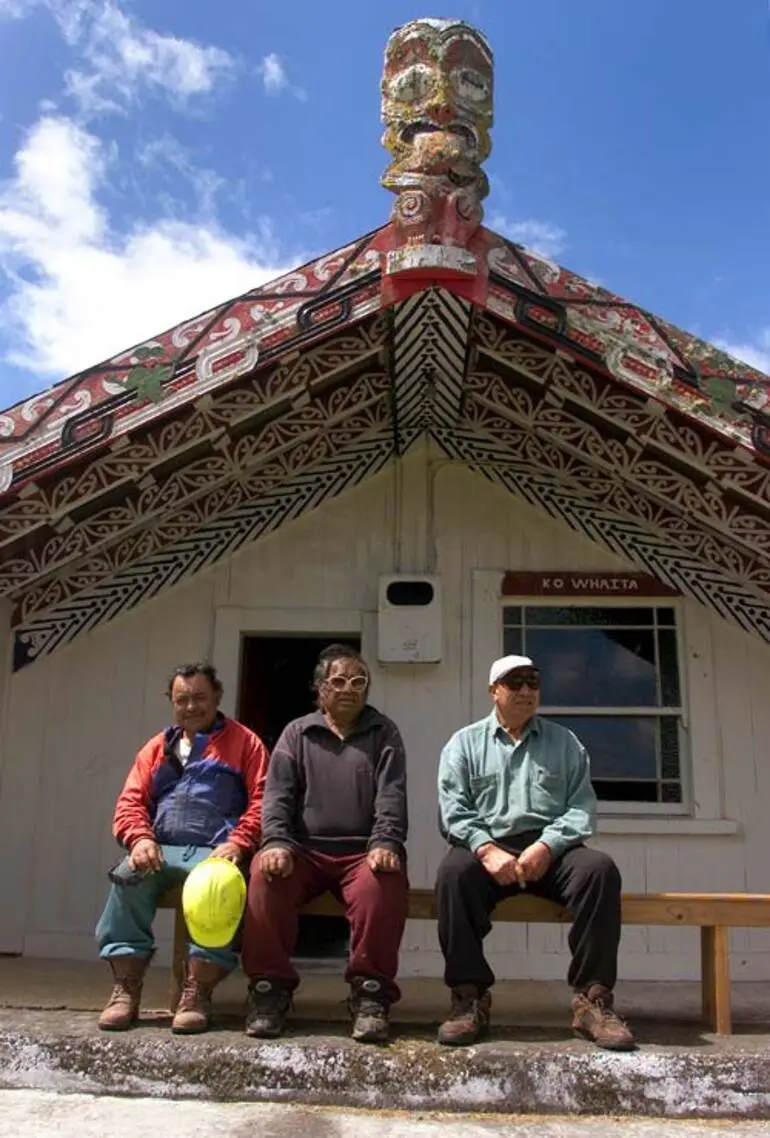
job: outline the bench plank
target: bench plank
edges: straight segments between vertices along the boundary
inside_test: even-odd
[[[701,931],[701,974],[703,1018],[717,1034],[730,1034],[732,1029],[729,955],[729,928],[770,927],[770,894],[659,893],[655,894],[622,894],[622,924],[699,927]],[[570,912],[555,903],[525,892],[503,900],[495,909],[493,920],[520,923],[565,923],[571,920]],[[172,975],[169,996],[171,1011],[177,1005],[184,977],[187,934],[181,908],[181,886],[167,892],[159,901],[159,908],[175,909],[175,918]],[[408,914],[410,919],[436,920],[434,892],[427,889],[410,889]],[[344,906],[328,892],[307,904],[302,911],[304,915],[327,916],[344,916]]]

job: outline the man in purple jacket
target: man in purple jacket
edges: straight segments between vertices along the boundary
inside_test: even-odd
[[[242,947],[242,965],[250,981],[246,1034],[267,1039],[281,1034],[298,976],[291,959],[297,936],[299,910],[311,899],[329,890],[343,901],[350,927],[350,955],[345,977],[351,988],[352,1036],[360,1042],[384,1042],[388,1036],[388,1009],[401,996],[395,980],[408,903],[404,845],[407,834],[405,751],[397,726],[366,702],[370,679],[367,665],[355,650],[336,644],[322,651],[314,676],[318,710],[286,726],[271,756],[263,804],[261,852],[252,865]]]

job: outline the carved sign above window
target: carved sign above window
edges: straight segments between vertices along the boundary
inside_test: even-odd
[[[507,572],[502,583],[502,595],[506,597],[550,596],[591,597],[595,596],[612,597],[634,596],[641,597],[678,596],[678,592],[653,576],[634,573],[600,573],[588,571],[573,571],[558,570],[551,572]]]

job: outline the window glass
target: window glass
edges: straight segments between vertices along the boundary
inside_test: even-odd
[[[504,607],[503,652],[530,655],[540,668],[542,679],[541,704],[547,716],[549,707],[566,709],[550,717],[572,730],[590,753],[593,784],[601,801],[681,805],[683,798],[681,774],[683,729],[679,710],[682,698],[675,608],[671,605],[630,605],[621,607],[599,604],[537,604]]]
[[[648,779],[656,783],[658,775],[657,742],[657,717],[575,716],[558,715],[549,717],[569,728],[580,740],[590,754],[592,779]]]
[[[653,610],[645,608],[594,607],[582,606],[526,606],[526,621],[529,626],[610,626],[614,627],[637,626],[649,626],[653,624]]]
[[[527,625],[525,639],[526,653],[536,661],[542,676],[542,702],[544,706],[619,707],[655,707],[658,703],[654,632],[650,629],[621,630],[580,627],[571,629],[532,628]]]

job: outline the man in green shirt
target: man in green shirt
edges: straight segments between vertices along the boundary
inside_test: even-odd
[[[572,731],[538,716],[540,675],[530,657],[507,656],[492,663],[488,686],[494,705],[491,715],[454,733],[442,751],[438,780],[441,832],[452,846],[439,867],[437,882],[438,933],[445,962],[445,980],[451,991],[451,1016],[439,1027],[438,1042],[449,1045],[473,1044],[488,1028],[494,975],[484,956],[482,942],[491,928],[491,915],[497,902],[524,889],[565,906],[574,917],[568,940],[572,956],[568,979],[573,991],[573,1029],[608,1050],[631,1050],[635,1045],[632,1033],[614,1011],[613,999],[621,925],[620,912],[621,880],[616,864],[606,855],[582,844],[595,833],[596,805],[587,752]]]

